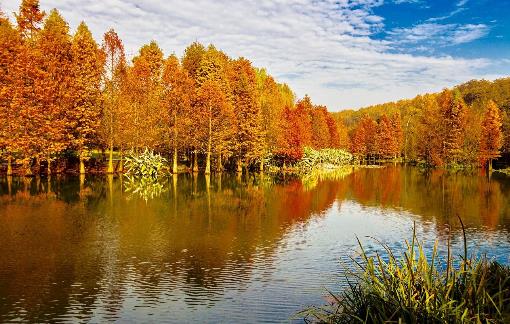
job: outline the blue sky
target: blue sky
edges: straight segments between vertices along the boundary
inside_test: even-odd
[[[308,93],[315,103],[327,105],[332,111],[412,97],[421,93],[435,91],[476,78],[493,79],[510,75],[510,0],[242,0],[236,1],[214,0],[100,0],[40,0],[41,6],[46,11],[52,8],[58,8],[74,29],[84,19],[98,40],[107,29],[114,27],[124,40],[128,55],[133,55],[141,45],[155,39],[167,54],[175,53],[180,56],[188,44],[196,40],[206,44],[213,43],[230,55],[247,57],[257,66],[264,67],[281,82],[287,82],[300,98]],[[17,10],[20,0],[0,0],[1,8],[9,14]]]

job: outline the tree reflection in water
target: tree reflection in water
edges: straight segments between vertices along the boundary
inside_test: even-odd
[[[341,214],[342,206],[360,206],[356,215],[360,221],[368,216],[369,208],[395,212],[410,223],[432,224],[440,236],[449,225],[456,230],[455,213],[462,215],[469,229],[487,235],[497,231],[507,243],[510,226],[510,179],[502,174],[489,178],[484,175],[453,174],[438,170],[424,172],[412,167],[388,166],[381,169],[364,169],[304,180],[286,175],[277,178],[258,174],[245,174],[239,177],[226,174],[173,176],[160,179],[156,189],[139,188],[122,178],[106,177],[72,178],[64,177],[40,178],[0,178],[0,322],[18,319],[35,322],[66,320],[74,321],[136,320],[136,314],[158,313],[158,304],[170,310],[183,307],[208,316],[215,309],[237,303],[246,308],[250,301],[237,301],[236,297],[252,291],[256,285],[267,285],[273,296],[287,296],[279,301],[278,311],[264,313],[267,319],[276,319],[279,311],[291,314],[291,310],[301,308],[290,302],[304,286],[286,287],[284,283],[273,279],[276,268],[292,263],[292,258],[281,254],[289,244],[301,244],[300,236],[307,231],[322,231],[314,224],[326,224],[327,217]],[[285,280],[321,288],[317,277],[303,280],[303,274],[287,268]],[[335,266],[338,252],[330,248],[322,251]],[[337,235],[326,238],[317,233],[319,239],[330,239],[328,247],[341,246]],[[334,232],[354,236],[354,231],[345,225]],[[223,309],[214,314],[226,315],[233,310]],[[173,315],[160,311],[160,320]],[[388,222],[388,233],[394,229]],[[394,240],[400,242],[403,238],[394,236]],[[324,265],[314,264],[319,270]],[[250,295],[254,299],[263,297]]]

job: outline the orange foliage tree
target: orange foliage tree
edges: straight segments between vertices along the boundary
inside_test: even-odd
[[[80,162],[79,174],[85,174],[85,169],[84,161],[90,156],[90,149],[97,140],[98,130],[100,125],[101,107],[102,102],[101,91],[101,77],[104,64],[104,55],[93,38],[91,33],[85,23],[81,22],[72,40],[72,44],[71,48],[72,56],[73,82],[71,86],[73,93],[72,104],[68,126],[69,131],[72,135],[73,147],[77,150]]]
[[[22,43],[18,33],[0,10],[0,44],[3,44],[0,48],[0,157],[7,160],[7,175],[12,175],[12,166],[13,154],[18,150],[16,138],[20,130],[20,121],[19,110],[14,107],[12,103],[16,91],[17,79],[21,76],[16,72],[18,58],[19,60]]]
[[[262,169],[263,147],[264,143],[263,130],[261,123],[262,119],[262,114],[259,103],[257,99],[256,76],[250,61],[241,58],[232,62],[229,78],[232,91],[232,97],[237,131],[234,142],[237,171],[240,172],[243,162],[247,167],[251,162],[259,161]]]
[[[482,124],[482,132],[480,146],[480,157],[482,161],[488,162],[489,170],[492,170],[492,160],[500,156],[500,150],[503,144],[502,123],[499,109],[494,102],[491,100],[487,103]]]
[[[187,129],[191,127],[190,118],[191,120],[191,106],[194,96],[194,82],[189,76],[187,71],[183,68],[178,59],[175,55],[171,55],[165,62],[162,80],[163,86],[163,111],[166,112],[167,131],[166,138],[168,138],[169,146],[173,153],[172,173],[176,174],[178,170],[178,152],[179,148],[185,146],[186,140],[185,135]]]
[[[102,48],[104,55],[105,63],[102,76],[102,81],[104,100],[102,115],[102,136],[104,141],[109,147],[109,155],[107,173],[114,173],[113,162],[113,151],[117,136],[117,132],[119,128],[121,101],[121,92],[125,82],[125,72],[126,66],[124,48],[123,43],[115,31],[111,28],[104,36]]]

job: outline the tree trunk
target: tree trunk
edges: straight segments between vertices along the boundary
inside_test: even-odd
[[[12,166],[12,158],[10,155],[7,160],[7,176],[11,176],[13,175]]]
[[[110,142],[109,156],[107,172],[108,174],[112,174],[114,173],[113,164],[113,141]]]
[[[489,171],[490,172],[494,171],[493,170],[493,166],[492,159],[489,159],[489,165],[488,163]]]
[[[238,159],[237,162],[237,173],[242,173],[242,166],[241,159]]]
[[[28,162],[25,166],[25,174],[23,174],[27,177],[29,177],[33,176],[32,170],[31,169],[31,165],[30,165],[31,163],[30,158]]]
[[[8,193],[9,197],[12,193],[12,177],[9,176],[7,179]]]
[[[222,164],[222,157],[221,153],[218,154],[217,165],[217,172],[222,172],[223,167]]]
[[[48,155],[46,159],[47,163],[47,175],[50,176],[51,176],[51,160],[49,154]]]
[[[79,174],[82,175],[86,173],[84,161],[83,157],[83,153],[81,151],[79,154]]]
[[[196,150],[193,153],[193,172],[195,173],[199,171],[198,164],[198,154]]]
[[[210,174],[211,172],[211,165],[210,161],[211,157],[211,147],[212,127],[211,114],[211,110],[209,113],[209,118],[208,141],[207,155],[206,162],[205,174]]]
[[[178,147],[174,146],[173,159],[172,173],[175,174],[179,173],[178,172],[178,165],[177,161],[178,155],[177,148]]]
[[[211,158],[211,152],[209,151],[207,152],[206,165],[205,170],[205,174],[210,174],[211,172],[210,160]]]
[[[264,171],[264,164],[263,159],[261,159],[259,167],[259,171],[262,172]]]

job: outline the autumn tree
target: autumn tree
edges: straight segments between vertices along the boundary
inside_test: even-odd
[[[450,90],[445,89],[438,97],[438,102],[439,104],[445,131],[444,136],[444,154],[446,161],[455,163],[462,157],[463,139],[466,125],[467,113],[467,108],[462,98],[458,92],[453,92]]]
[[[390,119],[392,135],[394,139],[394,144],[395,144],[393,153],[395,157],[396,158],[397,158],[401,155],[404,143],[404,135],[402,127],[401,114],[397,111],[392,115]]]
[[[262,114],[262,125],[265,136],[264,143],[264,155],[274,152],[274,151],[279,130],[278,122],[282,116],[283,111],[286,105],[290,106],[280,89],[279,84],[269,75],[265,69],[256,69],[257,85],[258,96]]]
[[[330,141],[330,130],[327,123],[327,111],[326,107],[322,106],[315,106],[310,112],[311,121],[312,129],[311,127],[312,135],[312,146],[316,149],[320,149],[329,147]]]
[[[102,76],[102,81],[104,100],[102,116],[102,131],[103,137],[109,148],[109,158],[108,162],[107,173],[114,173],[113,162],[113,154],[116,132],[118,127],[120,104],[120,96],[123,85],[125,81],[125,74],[126,64],[123,43],[115,31],[112,29],[105,34],[102,47],[105,63]]]
[[[206,122],[206,159],[205,174],[211,174],[211,158],[213,150],[217,153],[218,165],[217,169],[221,172],[221,157],[225,154],[224,150],[226,149],[234,135],[232,122],[233,120],[233,114],[232,107],[225,94],[217,80],[210,79],[202,83],[197,92],[197,97],[196,101],[202,116]]]
[[[12,175],[12,165],[13,155],[17,149],[16,139],[19,132],[20,120],[19,112],[12,104],[17,85],[16,80],[21,76],[16,73],[17,60],[19,60],[22,43],[18,33],[7,18],[6,18],[0,10],[0,45],[0,75],[0,157],[7,159],[7,176]]]
[[[329,140],[328,147],[331,148],[340,148],[341,144],[340,134],[336,120],[333,117],[326,109],[325,117],[329,133]]]
[[[172,55],[165,60],[162,80],[163,86],[163,103],[166,114],[166,119],[168,127],[168,132],[165,137],[172,142],[168,144],[173,153],[173,158],[172,173],[176,174],[178,171],[178,150],[182,143],[184,146],[186,130],[191,127],[191,107],[194,95],[194,83],[175,55]]]
[[[313,141],[312,120],[311,116],[314,108],[310,98],[307,94],[305,97],[300,100],[296,103],[296,113],[299,117],[298,116],[299,123],[295,126],[297,126],[301,135],[302,143],[303,146],[313,146]]]
[[[67,131],[69,123],[69,116],[72,112],[72,85],[74,84],[73,75],[73,65],[71,49],[71,38],[69,34],[69,27],[58,11],[54,9],[50,13],[45,22],[37,41],[40,56],[38,58],[41,70],[44,74],[42,83],[44,88],[44,95],[41,99],[42,105],[38,113],[42,122],[40,125],[40,145],[38,155],[47,161],[48,165],[47,172],[51,173],[50,165],[55,156],[70,146],[71,136]]]
[[[276,145],[273,153],[283,162],[284,168],[287,163],[295,162],[303,157],[303,139],[300,128],[300,117],[298,111],[287,106],[283,110],[280,120],[279,118],[279,130],[276,140]]]
[[[258,160],[261,168],[264,149],[263,132],[261,122],[262,116],[259,102],[257,98],[256,83],[256,77],[255,72],[250,62],[243,58],[233,61],[230,73],[230,84],[232,91],[232,96],[237,132],[235,140],[237,171],[241,171],[243,160],[246,165]]]
[[[197,79],[197,72],[201,65],[202,59],[206,52],[205,46],[198,42],[194,42],[186,48],[182,61],[183,68],[187,71],[189,76],[196,81]]]
[[[444,163],[444,135],[444,125],[442,122],[442,116],[440,108],[434,95],[426,95],[421,98],[421,109],[420,114],[418,117],[418,127],[417,131],[418,135],[417,150],[417,156],[424,161],[427,165],[442,166]]]
[[[350,141],[348,129],[344,122],[342,117],[336,116],[335,115],[336,122],[336,126],[338,134],[338,145],[332,147],[337,147],[343,149],[349,149],[350,147]]]
[[[377,128],[375,139],[375,143],[377,155],[381,158],[393,158],[397,149],[397,145],[396,140],[394,136],[393,129],[390,119],[388,118],[386,114],[383,114],[379,121]]]
[[[39,124],[40,125],[44,122],[42,116],[44,97],[46,97],[44,79],[45,74],[41,67],[41,50],[37,43],[42,21],[45,15],[44,12],[40,11],[38,1],[28,0],[21,3],[19,11],[16,15],[16,19],[18,24],[18,31],[21,38],[17,53],[17,58],[14,63],[13,71],[14,81],[14,89],[11,104],[11,112],[15,110],[20,119],[17,122],[19,131],[12,135],[14,140],[12,144],[22,155],[22,161],[25,171],[25,175],[30,176],[32,173],[30,166],[32,158],[41,152],[41,141]]]
[[[20,33],[27,39],[34,39],[35,35],[40,29],[40,24],[42,23],[45,13],[40,10],[39,0],[22,0],[22,2],[19,9],[19,13],[15,14],[16,19]]]
[[[503,144],[502,121],[499,109],[493,101],[491,100],[487,102],[482,125],[482,130],[480,146],[480,157],[483,161],[487,161],[488,163],[489,170],[492,170],[492,161],[496,158],[500,157],[500,150]]]
[[[163,58],[163,53],[155,41],[153,41],[148,44],[141,47],[138,55],[133,58],[133,65],[127,69],[127,81],[125,91],[123,95],[128,98],[129,102],[128,114],[130,115],[129,124],[124,124],[123,127],[127,128],[128,134],[127,138],[130,139],[129,146],[137,150],[143,147],[157,147],[163,144],[161,140],[166,127],[163,116],[161,106],[161,98],[163,90],[162,79],[164,59]]]
[[[81,22],[72,40],[71,53],[72,51],[72,67],[73,83],[71,86],[73,98],[68,127],[73,139],[72,147],[77,150],[80,162],[80,166],[79,170],[80,174],[84,174],[85,170],[84,161],[88,158],[91,145],[94,144],[100,124],[101,108],[101,77],[104,64],[102,52],[93,38],[91,33],[85,23]]]
[[[353,132],[351,140],[351,150],[354,155],[361,159],[366,158],[371,156],[374,157],[377,152],[376,144],[377,124],[368,114],[364,114],[361,119],[357,126]]]

